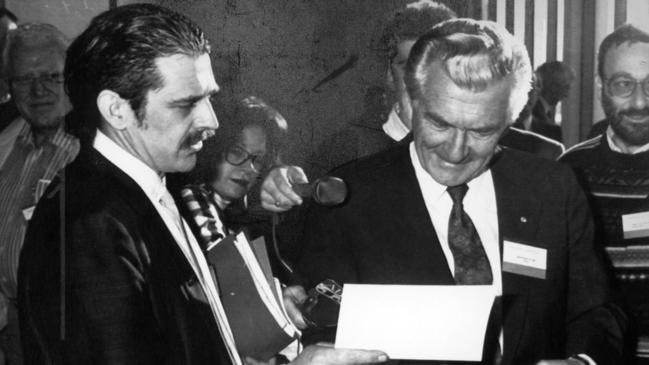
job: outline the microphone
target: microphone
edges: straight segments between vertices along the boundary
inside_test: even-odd
[[[325,206],[333,206],[341,204],[345,199],[347,195],[347,187],[344,181],[338,177],[330,176],[324,176],[310,183],[297,183],[292,185],[293,190],[300,196],[306,198],[312,197],[316,203]]]

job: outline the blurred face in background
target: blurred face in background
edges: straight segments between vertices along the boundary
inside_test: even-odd
[[[15,49],[10,60],[11,64],[9,77],[12,95],[19,112],[34,129],[40,130],[57,129],[69,108],[69,103],[63,87],[63,71],[65,60],[61,50],[55,45],[36,45],[27,47],[19,47]]]
[[[270,157],[268,151],[266,133],[262,127],[252,125],[244,128],[241,132],[237,141],[225,150],[223,158],[218,163],[216,176],[211,185],[221,198],[231,201],[243,198],[254,184],[261,172],[270,165]]]

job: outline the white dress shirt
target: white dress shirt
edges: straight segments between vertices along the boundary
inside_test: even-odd
[[[502,295],[502,281],[500,257],[498,219],[495,191],[491,171],[487,170],[467,183],[469,189],[463,201],[464,209],[471,219],[481,240],[491,267],[493,278],[492,286],[496,295]],[[436,182],[424,169],[415,151],[414,142],[410,143],[410,157],[426,206],[451,272],[453,275],[455,266],[453,256],[448,241],[448,226],[450,213],[453,205],[450,195],[446,192],[447,187]]]
[[[471,219],[481,240],[492,269],[493,281],[492,286],[495,296],[502,296],[502,278],[499,241],[498,216],[496,198],[491,170],[487,170],[467,183],[469,188],[463,201],[464,209]],[[416,153],[413,141],[409,145],[411,160],[426,206],[451,272],[454,276],[454,259],[448,243],[448,222],[453,203],[447,191],[447,187],[436,182],[423,167]],[[591,365],[596,365],[592,358],[584,354],[578,354]],[[501,328],[499,339],[500,348],[504,351],[503,332]]]
[[[242,363],[235,346],[233,336],[215,285],[211,277],[207,262],[197,242],[185,220],[179,215],[178,210],[165,185],[165,179],[143,162],[123,149],[98,129],[93,145],[96,150],[134,180],[137,185],[142,189],[153,205],[169,230],[192,268],[207,298],[220,331],[234,365],[241,365]]]

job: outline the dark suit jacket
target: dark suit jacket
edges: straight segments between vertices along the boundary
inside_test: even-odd
[[[350,123],[343,129],[335,133],[319,145],[313,158],[313,167],[311,173],[315,176],[320,176],[334,168],[356,159],[374,154],[384,150],[398,143],[388,136],[382,129],[382,123],[385,122],[385,118],[378,120],[368,120],[363,117]]]
[[[544,248],[547,252],[547,276],[545,280],[503,272],[503,302],[504,350],[502,364],[532,364],[541,359],[564,358],[571,354],[585,353],[594,358],[598,365],[615,364],[620,354],[622,331],[625,325],[625,316],[610,302],[608,281],[592,243],[592,222],[585,198],[569,169],[555,162],[508,149],[498,153],[491,167],[496,192],[501,250],[503,239]],[[454,284],[453,279],[427,211],[409,156],[408,145],[404,144],[380,154],[349,164],[333,173],[347,181],[349,192],[348,201],[340,207],[330,208],[313,205],[307,217],[303,249],[299,267],[308,288],[328,277],[342,283],[403,284]]]
[[[94,149],[84,148],[77,159],[65,169],[65,184],[54,183],[37,208],[28,229],[19,269],[19,302],[22,337],[26,364],[128,364],[226,364],[230,363],[221,341],[216,323],[192,269],[159,215],[144,193],[134,181]],[[60,232],[60,201],[65,209],[65,232]],[[64,234],[65,257],[62,261],[59,237]],[[65,277],[61,276],[60,264],[65,266]],[[64,299],[61,295],[61,281],[64,281]],[[65,340],[60,339],[64,330]]]
[[[556,160],[565,150],[564,145],[556,141],[533,132],[522,130],[511,126],[503,135],[499,143],[500,145],[534,154],[541,157],[551,160]]]
[[[534,115],[533,114],[532,122],[530,130],[535,133],[537,133],[544,136],[557,141],[563,144],[562,133],[562,128],[558,125],[553,122],[545,121]]]

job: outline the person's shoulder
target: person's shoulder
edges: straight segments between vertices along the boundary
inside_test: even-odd
[[[552,169],[559,165],[556,161],[534,154],[524,151],[512,148],[505,147],[496,153],[493,165],[502,168],[504,167],[508,169],[513,168],[518,172],[534,173],[539,170]]]
[[[398,167],[402,167],[404,161],[409,162],[409,144],[397,144],[377,153],[351,161],[340,166],[332,171],[333,175],[350,179],[364,179],[377,177],[377,174],[382,174],[389,173]]]
[[[566,150],[563,144],[557,141],[537,133],[512,127],[501,139],[501,144],[504,146],[520,150],[553,160],[555,160]]]
[[[492,168],[492,172],[494,177],[494,181],[498,180],[501,185],[513,184],[524,188],[528,193],[548,201],[558,202],[566,198],[568,192],[574,191],[578,186],[575,174],[569,165],[512,149],[507,149],[498,154],[497,159]]]
[[[604,142],[605,134],[601,134],[594,137],[586,140],[571,147],[559,157],[559,161],[571,163],[578,163],[591,158],[598,153],[600,147]]]

